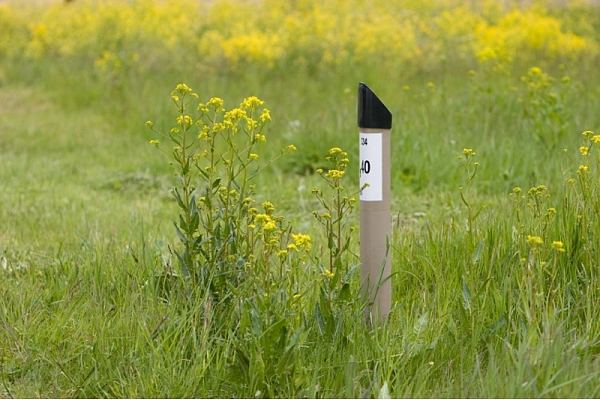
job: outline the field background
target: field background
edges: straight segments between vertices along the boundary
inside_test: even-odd
[[[600,220],[600,9],[590,1],[460,1],[456,0],[320,1],[120,1],[26,2],[0,1],[0,397],[599,397],[600,316]],[[310,190],[324,183],[318,173],[330,148],[341,147],[350,154],[344,186],[349,194],[358,191],[357,82],[366,82],[392,111],[393,310],[384,325],[364,325],[358,302],[337,310],[334,331],[323,330],[317,307],[319,296],[308,293],[277,323],[239,335],[236,310],[223,314],[220,327],[210,327],[206,302],[182,306],[163,282],[179,264],[170,249],[180,246],[173,224],[179,210],[169,191],[177,182],[165,156],[147,142],[156,138],[144,123],[150,119],[159,130],[169,131],[177,115],[169,94],[180,82],[191,86],[203,103],[217,95],[230,109],[252,94],[263,100],[271,115],[260,160],[274,159],[290,143],[298,150],[265,165],[255,179],[257,202],[270,201],[296,230],[312,236],[312,256],[303,260],[297,283],[309,287],[327,278],[318,272],[328,241],[311,213],[321,207]],[[345,269],[357,265],[358,238],[356,234],[345,258]],[[281,348],[271,346],[274,325],[286,339]],[[348,217],[357,229],[358,211]],[[352,292],[356,296],[359,284],[353,277]]]

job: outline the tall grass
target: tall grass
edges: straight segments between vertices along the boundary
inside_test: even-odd
[[[51,6],[4,2],[0,7],[0,397],[598,397],[600,323],[597,314],[600,255],[599,193],[598,36],[600,12],[582,4],[556,8],[550,3],[518,8],[499,2],[377,2],[369,9],[356,2],[236,3],[79,1]],[[256,204],[272,202],[295,230],[311,236],[312,249],[298,263],[280,264],[289,270],[282,281],[241,279],[224,302],[210,293],[181,285],[178,234],[173,226],[180,209],[168,191],[178,183],[169,164],[147,142],[156,138],[143,124],[151,118],[156,129],[167,133],[175,121],[169,92],[182,81],[193,87],[204,104],[214,96],[223,97],[227,109],[253,94],[265,101],[273,120],[263,129],[268,141],[259,160],[275,158],[292,142],[298,150],[268,164],[254,178]],[[328,228],[322,199],[311,193],[313,187],[329,190],[318,170],[331,168],[325,158],[334,146],[345,149],[349,160],[343,180],[345,195],[358,191],[356,104],[356,84],[366,80],[392,111],[393,309],[387,321],[376,326],[365,325],[356,280],[357,244],[349,228],[358,229],[357,216],[348,214],[343,226],[350,243],[339,260],[340,234]],[[333,268],[346,272],[338,286],[329,284]]]

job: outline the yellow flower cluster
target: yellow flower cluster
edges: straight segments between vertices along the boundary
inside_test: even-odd
[[[102,69],[117,68],[125,64],[139,61],[140,54],[151,48],[152,44],[160,43],[160,47],[171,52],[177,51],[183,41],[194,41],[195,34],[194,30],[180,30],[177,26],[193,26],[198,24],[197,13],[189,10],[200,10],[193,0],[169,0],[165,1],[137,0],[132,2],[109,1],[96,1],[78,2],[66,7],[60,2],[37,2],[24,5],[19,2],[10,2],[0,5],[0,20],[12,21],[7,27],[8,32],[0,32],[0,38],[7,39],[0,42],[0,51],[5,50],[12,53],[18,51],[32,57],[40,57],[48,55],[82,55],[97,58],[96,66]],[[132,52],[122,52],[124,46]],[[144,60],[151,63],[156,60]]]
[[[547,187],[544,185],[538,185],[537,187],[533,187],[529,189],[528,194],[529,195],[533,197],[542,195],[545,191],[546,193]]]
[[[533,248],[535,248],[543,245],[544,241],[541,237],[537,236],[527,235],[526,243]],[[550,247],[553,250],[560,253],[566,251],[564,247],[564,243],[561,241],[556,241],[556,240],[551,242]]]
[[[559,241],[553,241],[551,245],[551,247],[555,250],[559,252],[565,252],[564,246],[563,242]]]
[[[491,62],[502,64],[510,64],[514,59],[527,57],[533,54],[542,54],[548,58],[578,58],[586,52],[596,52],[596,45],[592,40],[578,36],[565,30],[559,20],[547,14],[546,10],[540,7],[534,7],[526,10],[516,9],[500,17],[497,21],[492,23],[482,20],[478,22],[475,28],[475,41],[472,48],[481,63]]]
[[[302,248],[307,249],[307,250],[311,248],[311,239],[310,235],[304,234],[292,234],[291,236],[295,243],[294,243],[296,247],[302,249]]]
[[[415,70],[437,65],[450,59],[478,59],[481,63],[508,64],[518,59],[529,63],[529,58],[541,56],[547,59],[593,59],[598,53],[598,38],[593,30],[578,29],[579,35],[572,32],[568,21],[569,5],[562,14],[551,13],[538,2],[533,6],[507,6],[505,1],[491,0],[466,6],[463,0],[436,1],[374,0],[367,3],[361,0],[303,0],[296,2],[269,0],[255,2],[219,0],[212,2],[199,2],[195,0],[133,0],[125,2],[114,0],[74,2],[68,5],[34,2],[26,7],[14,0],[0,3],[0,55],[38,58],[64,56],[91,60],[99,71],[114,73],[123,68],[157,68],[176,57],[182,61],[191,60],[204,71],[239,70],[251,65],[269,69],[278,66],[333,68],[342,65],[372,65],[374,59],[384,69],[402,67]],[[586,23],[585,16],[581,16],[580,26]]]
[[[464,148],[463,151],[463,155],[466,157],[472,157],[476,156],[476,152],[469,148]]]
[[[527,243],[533,247],[534,246],[538,246],[543,244],[543,240],[542,238],[538,236],[534,236],[528,235],[527,238]]]
[[[267,214],[257,214],[255,217],[255,222],[259,224],[260,224],[264,231],[272,231],[276,229],[276,225],[274,220]]]

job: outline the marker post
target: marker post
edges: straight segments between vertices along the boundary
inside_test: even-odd
[[[358,114],[360,165],[360,187],[367,185],[360,193],[360,251],[361,273],[361,291],[367,302],[366,318],[385,318],[391,309],[391,257],[388,242],[391,237],[390,184],[390,131],[392,123],[392,116],[388,109],[366,84],[360,82],[358,90]]]

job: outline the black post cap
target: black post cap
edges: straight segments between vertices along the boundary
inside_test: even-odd
[[[392,114],[382,102],[366,84],[361,82],[358,88],[358,127],[361,128],[387,129],[391,129],[392,123]]]

